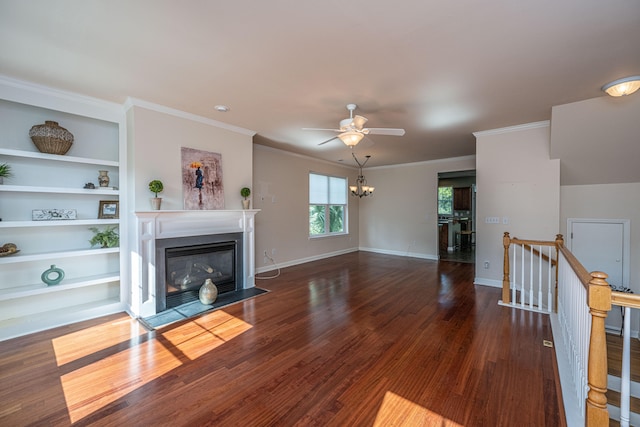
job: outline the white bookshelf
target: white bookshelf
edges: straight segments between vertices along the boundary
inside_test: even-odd
[[[73,94],[65,93],[0,77],[0,163],[9,163],[14,177],[6,178],[0,189],[0,246],[10,242],[17,245],[19,253],[0,257],[0,340],[123,310],[125,297],[121,277],[126,265],[122,248],[92,248],[89,242],[92,228],[119,227],[121,246],[126,243],[126,219],[122,218],[126,201],[121,187],[126,174],[125,123],[124,113],[121,106]],[[28,136],[31,126],[42,123],[52,119],[74,134],[74,143],[66,155],[40,153]],[[43,209],[75,209],[77,219],[41,221],[32,221],[32,211]],[[120,218],[108,219],[98,218],[99,205],[103,200],[120,202]],[[52,264],[65,270],[65,278],[57,285],[49,286],[42,282],[41,275]],[[100,188],[97,180],[98,170],[108,170],[111,181],[109,189]],[[95,185],[94,189],[84,188],[89,181]]]

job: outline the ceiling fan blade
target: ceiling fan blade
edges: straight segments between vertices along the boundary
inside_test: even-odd
[[[323,145],[333,140],[338,138],[338,136],[335,136],[322,142],[318,144],[318,146]]]
[[[369,134],[382,135],[398,136],[402,136],[406,133],[404,129],[394,128],[368,128],[369,132]]]
[[[353,117],[352,124],[354,127],[360,130],[362,129],[364,125],[368,120],[368,119],[362,116],[356,115],[357,116]]]
[[[343,132],[342,130],[336,129],[317,128],[302,128],[302,130],[309,131],[326,131],[339,132]]]

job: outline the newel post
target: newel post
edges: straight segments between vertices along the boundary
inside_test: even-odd
[[[502,301],[505,305],[506,304],[510,303],[510,286],[509,273],[510,269],[509,262],[509,250],[511,238],[508,232],[504,232],[503,239],[504,252],[503,271]]]
[[[555,239],[556,257],[555,280],[554,304],[555,312],[558,313],[558,280],[560,251],[560,247],[564,245],[564,240],[562,234],[557,234]]]
[[[589,348],[588,379],[589,390],[587,395],[585,425],[589,427],[609,425],[609,416],[607,406],[607,399],[605,394],[607,390],[607,354],[605,330],[605,321],[607,314],[611,309],[611,290],[606,280],[608,274],[596,271],[591,273],[591,278],[588,288],[588,303],[592,319]]]

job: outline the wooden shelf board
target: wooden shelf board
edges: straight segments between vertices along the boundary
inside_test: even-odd
[[[100,254],[118,253],[121,248],[118,247],[114,248],[106,248],[84,249],[64,251],[47,252],[30,254],[20,253],[0,258],[0,265],[13,263],[33,261],[52,259],[66,258],[82,256],[88,256]]]
[[[42,153],[41,152],[17,150],[0,148],[0,155],[28,158],[36,159],[57,161],[77,163],[119,167],[119,161],[114,161],[97,159],[78,157],[61,155]]]
[[[81,219],[79,220],[62,220],[40,221],[0,221],[0,228],[19,228],[40,227],[63,226],[76,226],[99,225],[115,225],[119,224],[119,219]]]
[[[72,279],[64,279],[61,284],[57,285],[49,286],[43,283],[22,286],[0,290],[0,301],[14,299],[31,296],[80,288],[118,281],[120,280],[120,276],[118,272]]]
[[[119,190],[102,190],[98,188],[94,189],[75,188],[57,187],[31,186],[13,185],[0,185],[0,191],[10,192],[48,193],[70,194],[89,195],[100,195],[119,196]]]

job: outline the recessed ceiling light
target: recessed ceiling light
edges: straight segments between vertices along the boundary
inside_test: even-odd
[[[231,109],[228,106],[224,105],[217,105],[214,107],[216,111],[221,112],[227,112]]]

